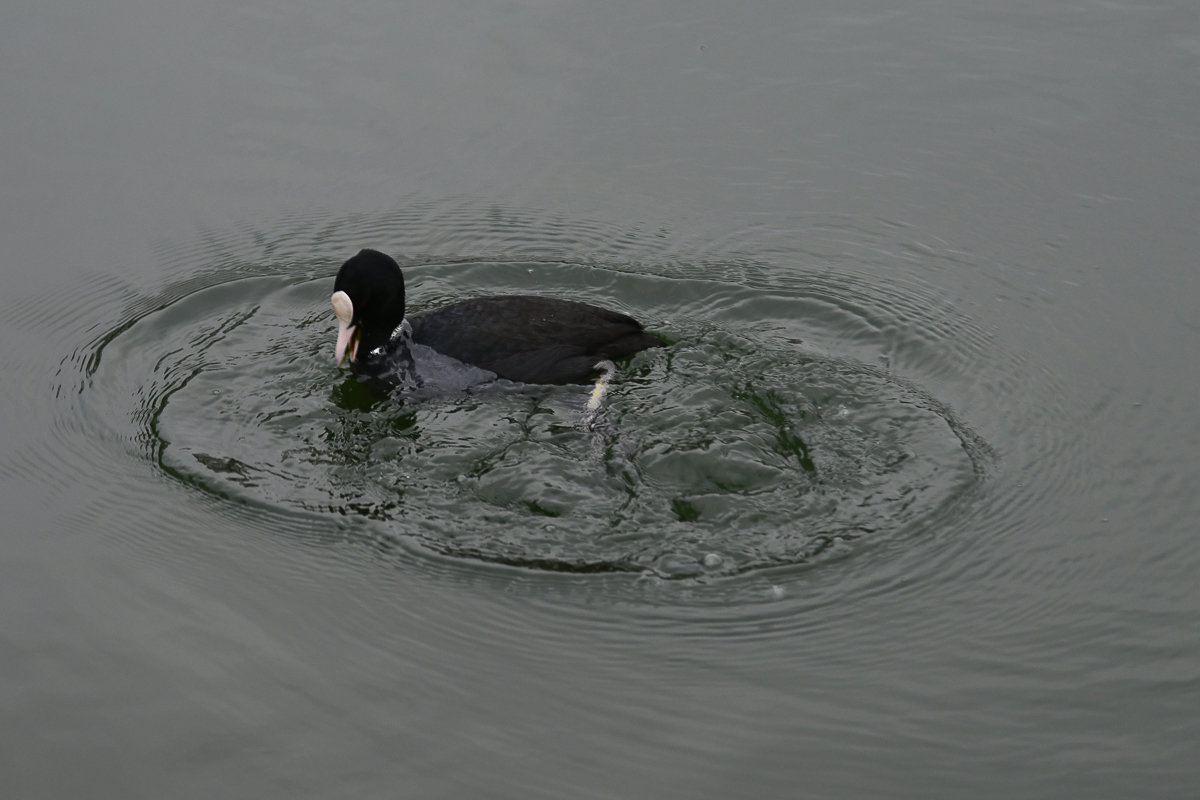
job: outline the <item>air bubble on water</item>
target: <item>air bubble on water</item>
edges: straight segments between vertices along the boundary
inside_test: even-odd
[[[723,563],[723,558],[717,553],[709,553],[704,557],[703,562],[704,566],[708,568],[715,568],[720,567]]]

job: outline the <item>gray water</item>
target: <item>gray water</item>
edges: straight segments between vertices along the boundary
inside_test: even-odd
[[[5,797],[829,797],[1193,797],[1200,782],[1200,425],[1194,412],[1200,387],[1200,9],[1189,3],[579,3],[151,3],[105,0],[0,9],[0,214],[4,263],[0,467],[6,524],[0,540],[0,779]],[[670,344],[624,361],[596,419],[583,418],[589,387],[472,386],[468,391],[380,397],[333,363],[332,275],[361,246],[388,251],[404,266],[414,312],[470,296],[530,292],[594,302],[634,315]]]

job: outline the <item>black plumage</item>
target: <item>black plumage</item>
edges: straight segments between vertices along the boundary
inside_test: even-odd
[[[664,343],[630,316],[583,303],[544,297],[515,295],[485,297],[461,301],[410,319],[413,342],[429,346],[440,353],[514,381],[530,383],[565,383],[586,382],[602,360],[616,360]],[[334,292],[346,292],[354,311],[348,327],[357,346],[355,362],[359,369],[369,373],[381,372],[404,341],[391,335],[404,319],[405,297],[402,271],[392,258],[375,250],[364,249],[344,264],[335,281]]]

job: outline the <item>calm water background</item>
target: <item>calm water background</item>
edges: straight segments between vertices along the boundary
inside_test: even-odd
[[[1200,783],[1200,424],[1195,413],[1200,387],[1200,9],[1193,3],[1040,2],[598,3],[155,2],[9,3],[0,12],[0,212],[4,265],[0,461],[6,522],[0,542],[0,776],[6,797],[1191,797]],[[938,450],[959,440],[897,423],[909,461],[927,466],[907,487],[930,507],[878,506],[870,525],[825,552],[790,550],[791,565],[695,577],[660,560],[633,574],[581,574],[515,567],[421,544],[403,520],[317,505],[332,490],[308,473],[252,481],[232,450],[286,451],[288,429],[264,424],[275,405],[360,423],[345,448],[377,442],[395,409],[355,406],[329,360],[333,327],[326,300],[335,268],[360,245],[393,251],[430,299],[535,288],[617,304],[674,340],[674,355],[640,362],[614,396],[618,442],[644,442],[652,425],[637,413],[764,357],[760,385],[827,366],[833,393],[870,395],[848,413],[891,405],[900,420],[952,420],[969,458]],[[347,486],[391,480],[444,536],[477,506],[446,503],[433,459],[419,476],[332,473]],[[455,428],[469,447],[527,396],[484,399],[461,429],[422,409],[403,445]],[[474,497],[553,483],[557,464],[533,458],[496,467]],[[473,530],[472,547],[548,548],[519,514]],[[708,507],[693,497],[660,531],[701,530],[734,553],[743,523],[703,528]],[[170,380],[190,362],[234,403],[225,413]],[[680,432],[711,418],[696,398],[679,400]],[[377,462],[413,466],[412,455],[372,453]],[[260,327],[228,323],[238,307]],[[545,399],[564,416],[572,395]]]

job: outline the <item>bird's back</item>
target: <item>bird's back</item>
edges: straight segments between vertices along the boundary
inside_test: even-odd
[[[496,296],[462,301],[411,319],[414,340],[461,361],[481,367],[513,381],[537,383],[586,382],[598,361],[619,359],[647,348],[662,346],[661,340],[643,330],[641,324],[627,315],[582,303],[536,296]]]

